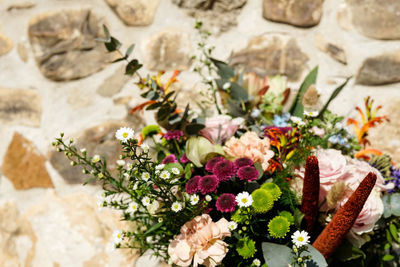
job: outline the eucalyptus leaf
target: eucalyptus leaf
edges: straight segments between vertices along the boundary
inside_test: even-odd
[[[108,28],[104,25],[103,26],[103,30],[105,35],[106,41],[107,42],[109,42],[111,38]]]
[[[307,261],[307,266],[323,267],[327,267],[328,265],[323,255],[316,249],[311,245],[309,244],[307,244],[308,252],[303,252],[305,253],[300,256],[307,255],[311,255],[312,259]]]
[[[254,165],[255,169],[256,168],[259,173],[257,180],[258,179],[259,179],[263,176],[264,172],[263,168],[262,167],[261,163],[257,162],[255,162]]]
[[[302,104],[302,99],[306,91],[311,85],[316,84],[318,72],[318,66],[317,66],[307,75],[305,79],[301,85],[299,90],[289,110],[290,114],[298,117],[303,118],[304,114],[304,108]]]
[[[289,247],[286,246],[268,242],[263,242],[262,244],[262,248],[264,259],[267,265],[267,266],[276,267],[280,267],[289,266],[293,261],[294,255]]]
[[[213,58],[210,58],[210,59],[215,66],[216,66],[218,70],[217,72],[219,76],[223,79],[228,80],[235,75],[234,72],[233,68],[224,62]]]
[[[127,59],[129,56],[132,52],[135,46],[135,44],[131,44],[127,50],[125,55]]]
[[[390,203],[392,214],[396,216],[400,216],[400,193],[393,193],[390,197]]]
[[[117,50],[121,47],[121,43],[116,39],[113,37],[111,37],[109,42],[107,42],[106,41],[105,46],[108,52],[112,52]]]
[[[130,61],[126,67],[125,72],[126,75],[132,75],[144,65],[140,64],[138,60],[136,59],[134,59]]]

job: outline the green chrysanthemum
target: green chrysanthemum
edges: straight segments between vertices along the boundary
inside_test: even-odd
[[[279,216],[285,217],[289,222],[291,224],[295,223],[294,222],[294,217],[290,212],[286,211],[281,211],[280,213],[279,211]]]
[[[287,218],[286,218],[282,216],[276,216],[269,222],[268,227],[269,232],[272,237],[277,238],[284,238],[289,231],[290,229],[290,224]]]
[[[280,189],[276,184],[272,183],[265,183],[261,186],[261,190],[262,189],[266,190],[272,194],[273,198],[274,201],[278,200],[280,197],[282,193]]]
[[[157,125],[149,125],[143,128],[141,134],[142,132],[142,136],[145,140],[146,137],[154,135],[160,133],[161,131],[160,127]]]
[[[263,189],[256,189],[256,190],[252,192],[251,196],[252,196],[253,201],[252,205],[256,213],[265,213],[272,209],[274,203],[274,199],[272,194],[268,191]]]
[[[246,237],[239,240],[236,246],[236,249],[239,255],[246,259],[253,257],[257,250],[256,251],[255,245],[255,241],[252,240],[247,237]]]
[[[247,219],[248,216],[242,213],[240,209],[239,209],[231,216],[231,220],[232,220],[237,223],[244,223]]]

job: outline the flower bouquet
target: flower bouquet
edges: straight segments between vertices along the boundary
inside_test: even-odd
[[[64,142],[63,133],[53,144],[71,160],[71,165],[80,165],[91,181],[96,180],[104,190],[99,205],[119,210],[123,220],[129,222],[127,229],[115,231],[114,240],[116,248],[131,248],[143,253],[147,251],[171,264],[179,266],[271,266],[398,266],[399,258],[400,200],[399,185],[400,171],[392,166],[390,156],[368,146],[368,129],[388,120],[385,116],[378,116],[379,106],[375,108],[370,98],[365,99],[365,109],[358,108],[360,120],[338,116],[328,110],[329,105],[345,86],[348,79],[336,89],[326,103],[322,103],[315,87],[318,67],[308,74],[291,103],[285,78],[281,76],[262,77],[212,58],[213,47],[206,44],[208,34],[196,23],[200,38],[198,43],[199,54],[193,58],[194,69],[206,87],[194,108],[178,102],[173,87],[180,72],[176,71],[165,81],[163,72],[153,76],[142,77],[138,71],[142,66],[137,59],[129,59],[133,45],[124,53],[120,52],[121,43],[105,29],[104,43],[108,51],[118,51],[122,57],[116,61],[127,60],[126,75],[137,76],[137,83],[146,101],[132,109],[131,113],[143,110],[153,110],[157,124],[145,126],[138,134],[126,126],[114,133],[123,149],[115,171],[109,169],[104,158],[75,147],[73,139]],[[352,134],[345,124],[354,128]]]

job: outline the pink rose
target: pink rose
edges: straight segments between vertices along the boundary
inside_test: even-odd
[[[200,134],[205,137],[212,142],[220,144],[234,135],[238,128],[244,121],[242,118],[237,118],[233,119],[227,115],[218,115],[210,118],[206,118],[205,123],[205,128],[199,132]]]
[[[173,239],[168,248],[168,253],[174,264],[181,266],[189,266],[193,262],[193,266],[197,266],[200,264],[210,267],[216,266],[220,264],[228,251],[228,245],[222,241],[223,238],[231,235],[228,226],[228,221],[223,218],[215,223],[208,214],[203,214],[184,224],[181,228],[180,234]]]
[[[263,170],[267,169],[269,165],[269,160],[274,156],[274,152],[270,148],[270,141],[268,137],[264,137],[264,139],[259,138],[259,136],[254,132],[247,132],[238,139],[234,137],[227,141],[224,148],[225,152],[231,156],[235,158],[248,158],[256,162],[261,163]]]
[[[382,215],[384,210],[384,206],[381,198],[381,194],[376,190],[372,190],[372,191],[356,220],[351,230],[356,234],[360,235],[364,233],[372,231],[376,223]],[[347,201],[347,197],[345,200],[341,201],[340,206],[344,205]]]
[[[385,191],[392,188],[392,185],[389,184],[385,185],[385,181],[381,173],[376,169],[370,165],[366,162],[355,159],[348,159],[345,171],[342,178],[349,187],[353,190],[355,190],[361,182],[367,175],[370,171],[377,175],[377,180],[374,189],[378,191],[378,192]]]

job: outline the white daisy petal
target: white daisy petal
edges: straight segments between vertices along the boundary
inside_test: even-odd
[[[236,201],[239,207],[250,207],[252,205],[253,201],[252,197],[248,192],[244,191],[245,192],[239,193],[236,197]]]
[[[134,133],[133,129],[126,127],[122,127],[116,132],[115,136],[116,138],[124,143],[126,143],[128,140],[133,138],[134,137]]]
[[[177,212],[181,211],[182,209],[182,204],[179,202],[174,202],[173,204],[172,202],[171,209],[172,211]]]
[[[310,237],[307,232],[303,230],[304,231],[297,231],[294,233],[293,233],[291,237],[292,239],[293,244],[297,247],[300,247],[305,245],[309,243],[309,239]]]

